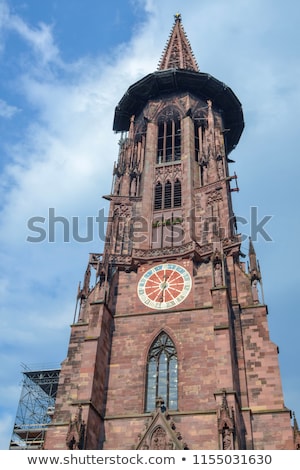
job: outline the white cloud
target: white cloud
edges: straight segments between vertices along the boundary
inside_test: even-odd
[[[7,118],[12,118],[16,113],[20,111],[17,107],[10,105],[4,101],[5,100],[0,99],[0,117]]]
[[[34,53],[36,53],[40,61],[44,64],[51,62],[59,61],[59,51],[55,43],[52,33],[52,27],[41,22],[36,28],[31,28],[23,19],[9,11],[8,7],[4,3],[2,6],[2,12],[1,16],[6,20],[2,22],[2,27],[13,31],[20,35],[21,39],[25,40],[32,49]]]
[[[8,450],[9,446],[10,438],[12,434],[12,432],[14,421],[14,416],[7,414],[6,414],[0,417],[0,427],[1,431],[0,436],[0,449],[4,450]]]

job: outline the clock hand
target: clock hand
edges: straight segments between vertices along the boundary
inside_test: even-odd
[[[166,275],[164,275],[164,280],[162,284],[161,283],[162,297],[162,302],[166,301],[165,300],[165,289],[166,289],[168,285],[166,281]]]

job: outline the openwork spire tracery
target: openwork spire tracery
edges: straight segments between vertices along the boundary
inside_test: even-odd
[[[178,69],[184,69],[191,70],[199,72],[199,68],[193,53],[188,39],[182,25],[181,16],[178,12],[175,16],[175,22],[165,49],[158,68],[160,70],[164,70],[173,68]]]

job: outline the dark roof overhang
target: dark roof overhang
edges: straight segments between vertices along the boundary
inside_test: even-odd
[[[142,111],[149,100],[158,98],[164,95],[176,92],[189,92],[199,98],[212,101],[214,107],[222,110],[226,135],[227,152],[230,152],[237,144],[243,131],[244,125],[243,113],[241,103],[231,89],[226,85],[208,74],[199,72],[180,69],[166,69],[168,70],[157,71],[146,76],[128,88],[127,91],[116,107],[113,126],[113,130],[117,132],[129,130],[130,123],[130,119],[132,115],[138,116]]]

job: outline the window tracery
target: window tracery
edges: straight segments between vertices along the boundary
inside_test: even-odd
[[[179,113],[175,108],[170,107],[165,109],[161,114],[158,120],[158,130],[157,153],[157,157],[156,164],[169,163],[181,160],[181,122]]]

